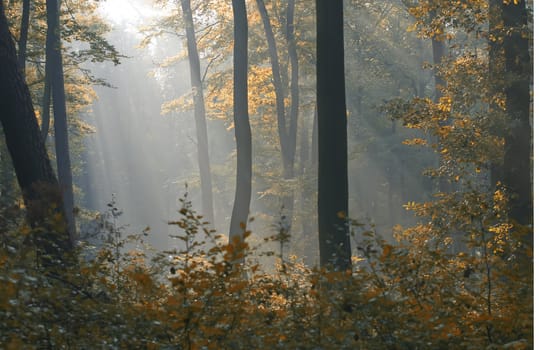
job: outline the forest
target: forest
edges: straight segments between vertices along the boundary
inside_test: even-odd
[[[533,349],[533,108],[533,2],[521,0],[0,0],[0,349]]]

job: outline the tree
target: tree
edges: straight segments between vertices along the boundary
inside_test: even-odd
[[[248,86],[247,82],[248,70],[248,31],[246,6],[244,0],[232,0],[234,23],[234,51],[233,55],[234,77],[234,121],[237,150],[236,183],[234,202],[230,225],[229,235],[231,239],[239,237],[240,241],[243,240],[243,234],[248,218],[252,184],[252,142],[248,108]]]
[[[50,80],[53,103],[54,115],[55,143],[57,167],[59,182],[62,191],[66,217],[72,243],[74,243],[76,235],[74,213],[73,214],[74,205],[71,163],[69,149],[66,102],[65,97],[64,76],[61,50],[62,44],[61,44],[59,16],[59,4],[58,0],[47,0],[46,4],[47,8],[47,23],[48,27],[47,32],[46,59],[50,64]]]
[[[56,178],[52,169],[44,143],[39,130],[32,103],[30,93],[18,64],[15,48],[4,12],[3,2],[0,2],[0,118],[9,153],[11,157],[27,211],[27,219],[32,227],[44,229],[45,234],[37,239],[46,255],[56,260],[61,252],[69,250],[72,246],[64,224],[59,227],[51,226],[51,209],[61,214],[60,220],[65,217],[63,203]]]
[[[265,36],[267,41],[272,71],[272,81],[274,88],[279,140],[283,165],[283,179],[289,180],[294,178],[294,163],[295,159],[299,108],[299,66],[295,40],[294,35],[294,18],[295,0],[289,0],[287,5],[285,29],[288,53],[287,58],[290,62],[291,69],[290,90],[290,104],[289,112],[286,114],[285,103],[285,87],[283,82],[278,53],[275,37],[267,10],[263,0],[256,1],[263,24]],[[283,202],[284,214],[290,225],[293,213],[293,208],[294,194],[289,192],[284,195]]]
[[[201,182],[202,200],[202,212],[210,223],[214,223],[213,197],[209,153],[206,119],[205,105],[202,81],[201,78],[200,61],[195,34],[195,32],[190,0],[182,0],[181,3],[185,28],[190,69],[190,74],[193,97],[194,102],[197,139],[197,146],[198,162]]]
[[[531,142],[530,107],[530,90],[531,72],[528,35],[527,29],[528,24],[526,4],[524,0],[504,2],[502,9],[502,19],[507,35],[504,39],[503,44],[505,63],[505,80],[506,110],[509,121],[509,129],[505,138],[505,151],[503,165],[502,183],[507,186],[512,195],[509,213],[510,217],[521,225],[528,225],[532,223],[533,215],[531,169]]]
[[[491,90],[490,111],[493,118],[497,116],[501,122],[494,126],[494,132],[505,140],[502,159],[498,162],[493,162],[491,169],[491,183],[494,189],[501,183],[509,190],[511,197],[509,215],[517,223],[524,226],[532,224],[531,175],[531,137],[530,114],[530,77],[531,73],[528,36],[528,29],[526,6],[524,1],[504,3],[506,1],[490,0],[488,13],[489,27],[488,35],[489,73],[489,78]]]
[[[23,0],[22,16],[21,21],[20,34],[18,44],[19,51],[18,54],[18,62],[24,76],[25,71],[26,59],[27,46],[29,25],[30,11],[30,0]]]
[[[321,266],[331,266],[338,270],[347,270],[351,265],[351,253],[349,231],[347,226],[348,204],[347,141],[347,128],[345,95],[344,58],[343,12],[343,0],[316,0],[317,64],[316,72],[317,80],[317,103],[319,144],[318,185],[318,209],[320,262]]]

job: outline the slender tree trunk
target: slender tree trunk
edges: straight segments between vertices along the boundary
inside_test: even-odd
[[[55,137],[55,143],[58,177],[63,196],[65,211],[72,244],[74,244],[76,237],[75,222],[73,210],[74,206],[72,175],[69,150],[67,116],[61,48],[61,43],[59,19],[59,4],[57,0],[47,0],[46,4],[47,10],[47,35],[46,60],[50,62],[50,79],[53,102]]]
[[[18,63],[23,75],[25,75],[26,56],[27,48],[27,42],[29,26],[30,8],[30,0],[23,0],[22,18],[21,19],[20,35],[18,45],[19,50],[18,55]]]
[[[276,98],[277,123],[281,151],[281,155],[283,160],[283,164],[285,163],[286,153],[286,142],[287,138],[286,121],[283,84],[281,79],[281,75],[277,48],[275,38],[272,29],[269,16],[263,0],[256,0],[259,12],[263,23],[266,39],[268,43],[268,49],[272,71],[273,80],[272,81],[275,92]]]
[[[309,208],[308,204],[308,193],[306,187],[307,183],[306,178],[308,172],[307,168],[309,159],[309,140],[308,134],[307,121],[305,117],[301,119],[302,121],[300,140],[299,147],[299,177],[302,179],[300,191],[300,202],[299,200],[300,208],[301,231],[304,236],[307,231],[308,222],[311,221],[307,214]]]
[[[291,73],[290,90],[290,94],[291,102],[289,115],[290,117],[290,122],[288,130],[288,142],[287,153],[289,153],[286,158],[289,160],[290,165],[289,165],[291,177],[293,177],[296,149],[299,107],[299,64],[296,45],[294,19],[295,15],[295,0],[289,0],[287,7],[287,26],[286,35],[288,52],[288,56],[290,60]]]
[[[41,227],[45,232],[37,237],[38,246],[43,253],[43,262],[57,263],[63,253],[72,247],[65,227],[60,220],[60,226],[52,224],[50,214],[52,209],[63,213],[63,204],[57,181],[51,166],[46,149],[40,134],[31,99],[30,93],[19,67],[14,43],[12,39],[4,12],[3,2],[0,0],[0,119],[8,148],[27,210],[27,217],[31,227]]]
[[[195,112],[195,119],[197,138],[197,149],[199,170],[201,182],[202,202],[202,209],[205,219],[214,225],[213,195],[212,192],[212,183],[210,165],[208,139],[207,130],[205,105],[203,87],[201,79],[200,62],[199,54],[196,40],[190,0],[181,0],[181,3],[186,33],[188,54],[189,58],[191,86],[192,86]]]
[[[232,0],[234,20],[234,55],[233,59],[234,73],[234,119],[237,150],[236,185],[233,209],[231,219],[229,235],[231,239],[238,237],[242,242],[244,229],[247,223],[251,196],[252,180],[252,143],[248,109],[248,27],[246,7],[244,0]]]
[[[317,115],[317,110],[315,106],[313,115],[311,135],[310,137],[311,141],[309,143],[309,138],[306,121],[304,121],[303,126],[300,145],[300,164],[301,174],[303,177],[303,182],[301,191],[302,219],[302,231],[304,235],[316,234],[315,227],[313,221],[314,209],[310,204],[309,198],[313,195],[313,190],[310,185],[314,179],[318,166],[318,144]]]
[[[42,102],[42,112],[41,133],[44,140],[46,141],[49,133],[50,125],[50,118],[51,96],[50,69],[50,62],[46,61],[45,66],[44,88]]]
[[[286,28],[286,37],[288,50],[288,54],[291,64],[291,74],[290,87],[291,106],[288,114],[289,120],[287,126],[287,114],[285,108],[285,90],[281,74],[276,43],[269,16],[263,0],[256,0],[263,24],[266,38],[268,44],[268,48],[272,70],[273,82],[276,98],[276,105],[278,129],[283,165],[283,177],[285,181],[290,180],[294,178],[294,167],[296,147],[298,116],[299,110],[298,61],[294,36],[294,12],[295,4],[294,0],[290,0],[287,7]],[[283,208],[283,215],[287,221],[285,225],[291,227],[293,217],[294,191],[287,191],[283,198],[282,204]]]
[[[302,178],[300,202],[301,208],[301,231],[304,237],[316,237],[316,232],[313,217],[315,217],[314,210],[315,210],[312,199],[314,190],[312,186],[316,172],[313,159],[318,157],[318,155],[313,153],[314,152],[312,142],[316,141],[311,137],[318,132],[316,130],[311,130],[308,127],[307,116],[304,114],[302,129],[300,139],[300,175]],[[315,127],[315,120],[313,120],[312,127],[314,129]],[[312,241],[308,239],[305,243]],[[312,133],[309,136],[309,130]],[[310,253],[307,255],[313,257]],[[314,115],[314,119],[316,119],[316,115]]]
[[[502,183],[506,185],[512,195],[510,202],[509,216],[521,225],[532,225],[533,216],[531,170],[531,159],[532,155],[531,146],[530,99],[531,64],[530,60],[528,34],[526,31],[528,24],[525,0],[520,0],[517,5],[513,2],[502,5],[502,16],[504,28],[510,32],[504,39],[503,43],[505,62],[505,79],[507,83],[505,87],[507,116],[511,119],[508,132],[505,139],[505,153],[503,167],[503,179]]]
[[[351,253],[349,233],[347,222],[348,210],[347,127],[345,95],[343,16],[343,0],[316,0],[317,34],[317,94],[319,149],[318,184],[318,209],[319,231],[320,261],[321,266],[331,267],[342,271],[351,267]]]
[[[313,124],[311,140],[311,165],[313,170],[318,169],[319,150],[318,131],[318,108],[316,105],[314,110],[313,117]]]
[[[290,83],[290,95],[291,103],[289,113],[289,123],[287,133],[284,163],[284,176],[285,180],[291,180],[295,178],[294,169],[297,141],[297,135],[299,108],[299,65],[296,47],[294,19],[295,7],[295,0],[289,0],[287,5],[286,28],[286,36],[288,52],[288,57],[290,61],[291,76]],[[294,214],[294,191],[291,190],[283,199],[283,206],[289,218],[288,226],[291,230]]]

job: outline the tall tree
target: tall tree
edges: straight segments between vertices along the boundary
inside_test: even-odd
[[[528,28],[528,22],[526,4],[524,0],[507,2],[503,1],[502,10],[502,19],[507,35],[504,39],[503,44],[505,63],[505,77],[506,112],[510,119],[508,132],[505,138],[505,152],[503,166],[502,183],[507,186],[513,197],[510,203],[510,217],[522,225],[528,225],[532,223],[533,215],[531,169],[531,146],[530,99],[531,64],[529,51]]]
[[[0,0],[0,117],[9,153],[11,157],[27,211],[27,217],[31,227],[42,227],[45,233],[37,240],[47,257],[58,258],[58,253],[71,249],[71,243],[65,229],[50,226],[50,208],[63,213],[63,203],[56,178],[51,166],[43,140],[40,134],[31,99],[30,93],[18,65],[15,47],[4,12],[3,2]]]
[[[58,0],[46,0],[47,16],[47,29],[46,60],[50,63],[50,67],[49,71],[54,114],[55,144],[58,178],[63,196],[65,211],[72,243],[74,243],[76,235],[74,213],[73,214],[74,204],[72,173],[69,149],[67,118],[62,56],[61,50],[62,46],[60,31],[60,25],[59,4]]]
[[[351,267],[351,252],[349,230],[347,225],[348,207],[347,121],[345,97],[343,11],[343,0],[316,0],[317,64],[316,72],[317,80],[317,103],[319,144],[318,185],[318,209],[320,262],[321,266],[330,266],[338,270],[345,270]]]
[[[195,119],[197,138],[197,146],[198,162],[201,182],[202,200],[202,210],[206,219],[213,224],[214,220],[212,185],[206,120],[206,115],[203,88],[201,77],[200,61],[195,34],[194,25],[190,0],[181,0],[182,11],[186,34],[188,54],[190,67],[190,75],[195,111]]]
[[[233,53],[234,81],[234,105],[233,109],[237,152],[236,181],[235,195],[229,233],[230,238],[239,237],[242,241],[244,229],[242,226],[247,224],[250,202],[252,186],[252,141],[248,110],[248,24],[245,0],[232,0],[233,13],[234,19],[234,46]]]

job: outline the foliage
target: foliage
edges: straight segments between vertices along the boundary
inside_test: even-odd
[[[120,212],[112,202],[101,227],[108,238],[92,258],[81,259],[78,264],[60,274],[37,264],[30,237],[36,233],[25,226],[7,232],[0,250],[0,315],[0,343],[3,348],[83,348],[99,346],[105,348],[209,348],[382,348],[405,349],[450,348],[531,348],[532,340],[531,294],[529,276],[523,268],[529,252],[508,229],[493,219],[489,223],[471,219],[467,222],[449,223],[471,231],[467,242],[470,250],[454,255],[448,249],[452,242],[440,234],[444,226],[434,221],[419,228],[398,231],[399,242],[394,245],[388,244],[371,228],[351,221],[357,254],[352,271],[340,273],[309,268],[296,259],[276,260],[277,268],[269,273],[256,262],[261,251],[251,249],[246,243],[228,242],[207,227],[202,218],[193,211],[186,196],[181,200],[180,219],[169,223],[179,228],[178,248],[150,256],[144,246],[145,233],[125,236],[124,229],[114,223]],[[493,218],[504,216],[506,199],[502,190],[494,198],[468,197],[459,202],[476,206],[489,205],[488,215]],[[428,215],[446,217],[439,206],[423,206],[421,210]],[[470,206],[451,204],[464,218]],[[243,255],[247,258],[245,266],[236,264]]]

